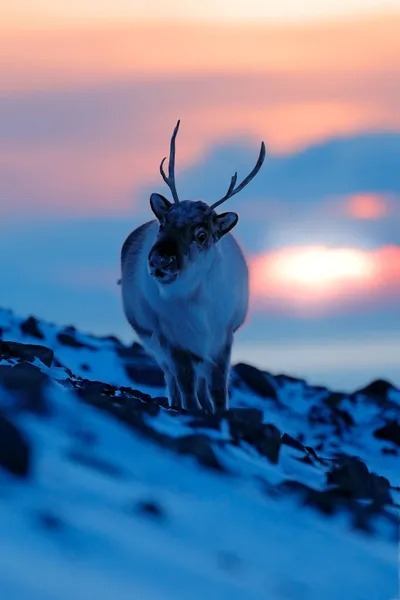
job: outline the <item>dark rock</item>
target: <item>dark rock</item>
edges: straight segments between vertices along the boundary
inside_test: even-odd
[[[106,396],[110,398],[115,396],[117,388],[108,384],[104,384],[103,382],[97,381],[82,380],[79,386],[77,391],[78,395],[82,398],[88,399],[94,396]]]
[[[229,422],[230,435],[236,444],[241,438],[251,443],[262,434],[262,424],[263,414],[261,410],[253,408],[248,409],[244,408],[233,408],[226,412],[225,415]]]
[[[27,441],[15,424],[4,417],[0,415],[0,465],[5,469],[16,476],[25,477],[30,473],[31,467],[31,448]]]
[[[262,424],[263,416],[262,410],[255,408],[240,408],[232,408],[225,412],[224,415],[229,421],[231,423],[240,423],[244,427],[253,427],[258,426]]]
[[[311,446],[305,445],[304,447],[306,451],[307,451],[309,455],[317,461],[320,462],[320,458],[318,456],[316,452]]]
[[[400,446],[400,424],[395,421],[391,421],[382,427],[374,431],[374,437],[379,439],[392,442],[399,446]]]
[[[118,419],[148,437],[165,445],[169,445],[166,441],[164,442],[163,436],[154,430],[144,422],[143,415],[147,414],[151,416],[156,416],[160,410],[160,406],[156,403],[152,402],[152,398],[148,395],[129,388],[119,388],[120,394],[116,395],[117,388],[97,381],[80,380],[75,388],[75,392],[82,401],[111,414]]]
[[[333,468],[327,475],[327,483],[336,486],[337,491],[347,497],[358,498],[368,498],[374,500],[377,504],[391,503],[390,490],[390,483],[386,478],[370,473],[365,463],[356,457],[350,456],[340,456]]]
[[[208,414],[203,411],[198,411],[195,419],[189,422],[188,425],[194,429],[199,428],[210,429],[219,431],[220,429],[223,416],[222,414]]]
[[[338,392],[330,392],[323,400],[324,404],[331,408],[338,408],[341,402],[347,397],[345,394]]]
[[[137,511],[147,516],[151,517],[160,521],[166,519],[166,515],[164,510],[158,502],[149,500],[145,501],[139,501],[136,507]]]
[[[353,418],[350,413],[346,410],[337,408],[334,412],[334,417],[336,421],[338,420],[342,422],[347,428],[354,426],[355,423]]]
[[[119,388],[119,391],[124,394],[140,399],[145,402],[151,402],[155,400],[148,394],[143,393],[139,390],[124,386]]]
[[[39,339],[44,339],[45,337],[39,327],[37,319],[31,316],[20,324],[20,328],[23,333]]]
[[[260,453],[267,457],[269,461],[275,464],[278,463],[280,449],[281,443],[281,436],[279,430],[275,426],[271,424],[267,424],[262,426],[262,434],[254,441],[254,445]]]
[[[319,405],[315,405],[310,408],[308,415],[308,419],[310,423],[315,424],[313,423],[322,424],[326,424],[331,422],[331,411],[324,406]]]
[[[298,458],[296,457],[295,459],[302,463],[310,465],[314,465],[314,462],[310,456],[310,455],[307,454],[302,457]]]
[[[74,348],[87,348],[92,350],[96,350],[95,346],[82,342],[78,340],[70,333],[65,332],[61,332],[57,334],[57,338],[60,343],[66,346]],[[69,328],[73,331],[76,329]]]
[[[274,425],[262,423],[263,413],[257,409],[233,409],[226,413],[228,417],[230,432],[233,441],[236,445],[242,440],[252,445],[272,462],[277,464],[281,443],[281,436],[279,431]]]
[[[392,504],[392,500],[390,490],[391,487],[388,479],[382,476],[378,475],[374,473],[370,473],[369,495],[374,501],[375,505],[388,504]]]
[[[142,384],[154,387],[164,387],[165,383],[164,376],[162,371],[157,365],[141,364],[140,362],[136,364],[134,363],[128,363],[124,365],[126,373],[133,382],[138,384]]]
[[[147,355],[144,350],[142,346],[137,342],[133,342],[131,346],[125,346],[121,345],[116,349],[117,355],[121,358],[125,358],[136,359],[140,358],[147,357]]]
[[[233,369],[252,391],[263,398],[269,398],[278,401],[278,397],[276,389],[272,382],[272,378],[255,367],[242,363],[238,363],[233,368]]]
[[[339,507],[342,507],[351,504],[348,500],[343,499],[336,489],[326,490],[317,490],[310,488],[304,499],[304,504],[317,508],[319,511],[326,515],[332,515],[336,513]]]
[[[364,395],[381,399],[387,399],[388,393],[391,390],[395,387],[389,382],[385,380],[379,379],[374,381],[373,381],[365,387],[358,390],[355,393],[363,394]]]
[[[320,385],[313,385],[310,389],[312,395],[315,396],[316,393],[321,394],[329,393],[329,389],[324,386]]]
[[[36,358],[43,362],[47,367],[51,367],[55,353],[50,349],[44,346],[38,345],[25,344],[9,341],[2,341],[0,344],[0,358],[15,358],[31,362]]]
[[[332,469],[327,475],[327,483],[335,485],[350,496],[361,498],[368,496],[369,478],[369,471],[365,463],[356,457],[348,456],[341,456]]]
[[[281,439],[281,443],[296,449],[299,450],[303,451],[304,450],[304,446],[294,438],[288,434],[284,433]]]
[[[327,492],[316,490],[305,484],[294,480],[287,480],[279,485],[279,490],[285,493],[295,494],[301,498],[303,504],[315,507],[326,515],[333,515],[336,511],[338,502],[334,492],[330,491]]]
[[[303,504],[314,507],[324,514],[330,516],[336,513],[338,508],[344,503],[343,497],[334,489],[330,490],[316,490],[305,484],[293,480],[289,480],[282,483],[279,487],[280,490],[286,493],[291,493],[295,494],[301,498]]]
[[[141,410],[146,405],[141,399],[134,396],[127,395],[123,395],[115,398],[113,403],[121,405],[126,411],[134,411]]]
[[[355,498],[343,493],[343,490],[337,487],[326,490],[317,490],[296,481],[287,481],[278,486],[281,492],[297,494],[301,499],[303,505],[311,506],[327,516],[333,515],[339,511],[348,511],[352,518],[353,527],[368,533],[372,533],[373,518],[378,515],[381,517],[387,514],[381,503],[374,502],[365,505]]]
[[[221,472],[226,470],[221,464],[217,458],[211,443],[210,438],[202,434],[193,434],[175,440],[174,449],[181,454],[187,454],[195,456],[200,464],[207,467]]]
[[[116,395],[117,389],[113,386],[96,381],[85,381],[81,382],[77,389],[78,396],[88,402],[96,405],[109,403],[110,405],[117,406],[126,411],[135,411],[140,410],[152,416],[156,416],[159,413],[160,407],[158,403],[153,402],[150,396],[139,391],[128,388],[120,388],[120,394]],[[122,389],[129,390],[122,392]]]
[[[169,407],[169,402],[167,397],[159,396],[157,396],[152,398],[152,402],[153,402],[163,408],[168,409]]]
[[[398,452],[395,448],[389,448],[385,447],[381,449],[381,453],[384,454],[389,455],[393,455],[397,456]]]
[[[293,383],[307,385],[305,380],[304,379],[291,376],[284,374],[276,374],[278,375],[274,375],[274,379],[281,385],[283,385],[289,383]]]
[[[48,413],[48,408],[44,393],[45,388],[49,381],[48,376],[41,371],[38,367],[26,362],[19,362],[15,366],[5,365],[0,365],[0,384],[4,386],[13,396],[18,408],[42,414]]]
[[[99,336],[98,339],[111,342],[116,345],[118,349],[121,348],[125,347],[124,346],[120,340],[114,335],[108,335],[106,336]]]
[[[141,402],[141,410],[143,410],[148,415],[153,417],[158,415],[160,411],[160,406],[157,404],[153,402]]]

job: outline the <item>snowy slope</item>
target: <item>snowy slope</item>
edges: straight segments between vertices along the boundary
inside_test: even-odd
[[[233,370],[231,410],[220,418],[168,410],[160,372],[137,344],[129,349],[113,338],[101,339],[32,319],[23,321],[7,311],[0,311],[0,428],[0,599],[5,600],[155,599],[259,600],[389,600],[399,595],[398,584],[400,403],[400,391],[380,380],[350,395],[334,393],[285,376],[264,373],[242,363]]]

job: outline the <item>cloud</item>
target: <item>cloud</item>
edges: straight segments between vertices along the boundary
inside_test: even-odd
[[[26,89],[60,88],[103,81],[116,81],[140,75],[171,78],[177,75],[216,73],[284,73],[292,75],[291,80],[302,73],[307,74],[311,86],[319,73],[337,89],[337,73],[347,73],[355,85],[353,74],[382,72],[382,65],[398,68],[400,51],[398,42],[399,14],[386,15],[297,26],[266,24],[251,26],[236,25],[231,27],[210,25],[152,23],[98,28],[93,25],[75,29],[58,27],[54,30],[42,28],[36,32],[32,27],[12,31],[5,20],[0,25],[0,67],[3,74],[0,89],[8,91]]]
[[[159,185],[158,163],[167,150],[170,133],[178,117],[182,119],[178,155],[180,173],[217,149],[248,136],[253,141],[265,139],[270,157],[263,192],[270,199],[291,196],[301,200],[310,193],[319,193],[318,182],[336,177],[336,162],[356,168],[360,150],[350,141],[347,154],[342,145],[339,158],[325,147],[326,138],[356,137],[363,132],[392,131],[400,128],[400,89],[392,84],[399,72],[399,50],[394,17],[314,27],[274,28],[167,27],[157,26],[116,28],[107,30],[2,32],[0,39],[1,96],[0,101],[0,204],[8,212],[19,210],[65,213],[100,211],[126,213],[134,199],[141,203],[141,189],[150,181]],[[391,191],[399,147],[391,149],[393,163],[388,172],[388,143],[378,136],[371,142],[377,145],[374,163],[362,161],[364,186],[359,190],[360,176],[358,172],[343,187],[347,193],[381,192],[384,180]],[[307,164],[313,158],[310,148],[319,154],[313,173]],[[286,163],[271,159],[278,154],[286,154]],[[382,172],[381,180],[376,182],[376,172]],[[378,154],[384,143],[382,162]],[[298,151],[305,151],[301,163]]]
[[[395,214],[400,208],[395,206],[391,206],[393,200],[393,205],[396,200],[389,197],[371,193],[365,193],[361,194],[355,194],[344,198],[340,208],[344,214],[352,218],[362,220],[378,220],[387,217],[393,211]]]
[[[398,167],[400,156],[400,133],[378,133],[367,132],[359,135],[337,137],[311,145],[304,149],[279,156],[269,154],[259,174],[241,194],[241,198],[249,197],[276,200],[276,201],[289,200],[297,203],[300,209],[304,209],[304,202],[315,205],[324,199],[362,192],[375,192],[400,194],[400,177]],[[216,182],[229,183],[230,176],[237,168],[244,175],[250,170],[256,161],[258,149],[255,141],[244,138],[233,139],[211,148],[202,158],[179,175],[179,183],[186,194],[196,185],[196,195],[210,200],[216,193]]]

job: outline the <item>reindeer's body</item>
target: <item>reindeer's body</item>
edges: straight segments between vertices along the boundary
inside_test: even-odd
[[[178,201],[173,204],[158,194],[152,194],[151,206],[158,219],[146,223],[135,230],[128,236],[121,250],[122,294],[125,315],[147,350],[153,355],[164,372],[167,386],[173,406],[188,409],[202,408],[209,411],[227,408],[227,386],[233,333],[244,323],[248,305],[248,271],[245,259],[234,237],[227,232],[237,223],[237,215],[233,213],[216,214],[211,207],[202,202]],[[174,155],[174,145],[176,128],[171,146],[171,154]],[[171,187],[175,199],[176,189]]]

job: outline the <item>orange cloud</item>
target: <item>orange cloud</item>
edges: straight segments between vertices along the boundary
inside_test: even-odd
[[[256,310],[275,310],[292,312],[309,316],[317,316],[335,311],[344,307],[359,311],[383,299],[397,298],[400,302],[400,246],[388,246],[369,251],[353,248],[306,247],[287,248],[251,258],[250,263],[250,273],[252,306]]]
[[[0,64],[2,71],[1,89],[39,89],[43,87],[63,87],[72,83],[90,83],[140,75],[161,77],[182,74],[197,75],[207,73],[262,73],[295,75],[301,73],[314,77],[325,72],[334,80],[339,72],[352,76],[354,72],[372,74],[400,63],[400,44],[398,38],[400,15],[394,14],[312,24],[246,26],[242,25],[228,26],[183,24],[152,24],[121,27],[42,30],[9,30],[6,23],[0,24]]]
[[[110,29],[39,31],[0,31],[0,92],[5,94],[93,88],[107,85],[111,91],[122,82],[133,82],[151,90],[155,81],[163,81],[176,91],[167,106],[161,97],[157,105],[157,115],[149,106],[148,123],[174,121],[177,115],[198,125],[197,142],[199,149],[226,134],[246,132],[267,137],[270,152],[286,152],[332,135],[359,132],[366,129],[400,129],[400,91],[392,82],[400,76],[400,43],[397,33],[400,28],[400,17],[394,15],[315,25],[262,27],[174,26],[152,25]]]
[[[345,213],[352,218],[362,220],[377,220],[386,217],[389,213],[389,205],[387,199],[377,194],[359,194],[351,196],[345,199]]]

